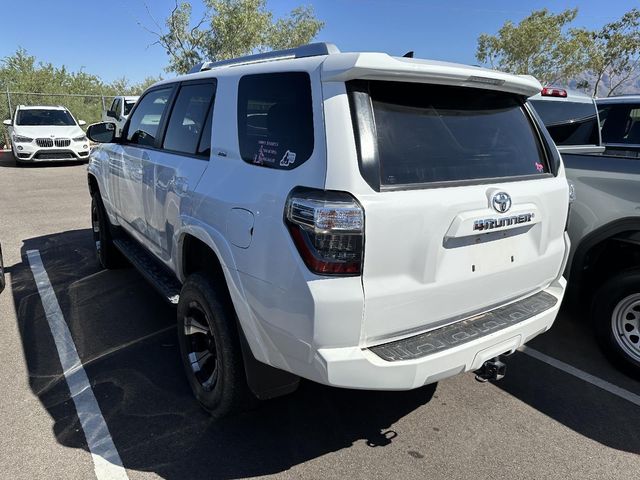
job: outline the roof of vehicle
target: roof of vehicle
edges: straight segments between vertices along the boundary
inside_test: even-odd
[[[42,106],[32,105],[28,106],[24,105],[18,105],[17,109],[27,110],[38,109],[43,110],[41,109],[48,110],[68,110],[66,107],[58,105],[59,106]]]
[[[552,88],[558,88],[567,92],[567,97],[550,96],[546,95],[544,96],[540,93],[530,98],[530,100],[537,100],[562,102],[583,103],[593,103],[595,98],[583,92],[576,90],[569,89],[561,87],[549,87]]]
[[[174,79],[161,81],[157,85],[195,78],[201,78],[214,75],[235,75],[243,73],[236,68],[255,70],[256,65],[292,62],[297,66],[315,56],[317,64],[322,64],[322,77],[324,81],[347,81],[353,79],[372,79],[394,81],[410,81],[452,85],[503,91],[529,96],[534,95],[541,91],[541,85],[535,78],[528,76],[520,76],[478,67],[446,62],[392,56],[385,53],[362,52],[342,53],[332,44],[321,43],[302,46],[297,48],[271,52],[218,62],[205,62],[193,68],[191,73]]]
[[[636,94],[631,94],[625,95],[615,96],[595,99],[598,104],[613,104],[636,103],[640,103],[640,95]]]
[[[134,102],[138,100],[139,98],[139,96],[124,96],[120,95],[113,98],[121,98],[125,100],[126,101],[132,101]]]

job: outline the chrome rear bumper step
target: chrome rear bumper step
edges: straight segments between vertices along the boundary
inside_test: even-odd
[[[420,358],[473,341],[519,323],[535,316],[555,306],[558,301],[556,297],[546,292],[542,291],[529,297],[495,309],[451,324],[440,328],[410,337],[395,341],[370,347],[368,349],[384,360],[389,362],[411,360]]]

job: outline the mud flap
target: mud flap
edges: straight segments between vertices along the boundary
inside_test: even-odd
[[[278,369],[258,361],[257,361],[252,353],[243,331],[239,323],[237,323],[245,369],[247,383],[251,391],[258,399],[263,400],[271,399],[291,393],[295,391],[299,385],[300,377],[291,373]]]

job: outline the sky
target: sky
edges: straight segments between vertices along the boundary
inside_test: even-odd
[[[637,0],[541,1],[485,0],[434,1],[429,0],[268,0],[268,6],[276,17],[284,16],[293,8],[302,4],[313,5],[317,17],[326,24],[315,40],[333,42],[343,51],[381,51],[400,56],[412,49],[417,57],[474,64],[477,37],[482,33],[494,34],[506,20],[518,22],[533,10],[546,7],[554,12],[576,7],[580,10],[574,25],[595,28],[616,19],[638,4]],[[154,45],[155,37],[146,29],[156,29],[154,19],[161,25],[172,9],[175,0],[55,0],[21,0],[11,3],[10,21],[3,22],[0,57],[4,58],[22,47],[41,61],[65,66],[73,71],[83,70],[97,75],[108,83],[123,76],[136,83],[148,76],[161,76],[168,78],[174,75],[164,71],[167,61],[166,53],[160,46]],[[202,0],[193,0],[193,17],[198,19],[203,10]]]

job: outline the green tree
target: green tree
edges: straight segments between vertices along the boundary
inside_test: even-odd
[[[104,88],[103,91],[107,92],[110,96],[121,95],[140,95],[148,88],[163,78],[161,76],[149,76],[139,83],[131,83],[131,81],[125,77],[118,78]]]
[[[108,106],[114,95],[136,95],[142,93],[146,88],[160,79],[160,77],[149,77],[139,83],[132,83],[124,77],[116,80],[110,84],[103,81],[97,76],[83,71],[75,72],[70,71],[64,66],[57,67],[50,63],[39,61],[22,48],[18,48],[15,53],[0,60],[0,119],[9,119],[11,115],[5,91],[10,89],[11,106],[14,110],[18,104],[33,105],[63,105],[71,111],[76,118],[92,123],[100,120],[103,107],[103,97]]]
[[[189,1],[180,3],[176,0],[175,6],[165,22],[164,28],[154,20],[156,30],[146,29],[158,37],[156,43],[164,48],[169,58],[167,72],[186,73],[196,64],[205,60],[222,60],[272,49],[289,48],[309,43],[323,27],[324,23],[316,18],[312,6],[303,6],[295,8],[284,18],[274,19],[272,12],[267,9],[266,0],[204,0],[205,12],[197,22],[192,21],[192,10]]]
[[[594,96],[601,95],[611,96],[620,92],[622,88],[640,76],[640,10],[633,8],[618,20],[604,25],[601,29],[589,33],[589,40],[587,52],[588,61],[584,77],[578,86],[588,91]]]
[[[589,42],[589,36],[585,29],[569,28],[569,24],[576,18],[577,9],[570,9],[556,14],[550,13],[546,8],[533,12],[516,25],[510,21],[505,22],[496,35],[482,34],[478,39],[476,57],[483,64],[513,73],[533,75],[543,84],[552,84],[574,78],[585,70],[587,61],[587,46]]]

